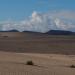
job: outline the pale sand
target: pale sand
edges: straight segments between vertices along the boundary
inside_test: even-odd
[[[75,65],[75,56],[73,55],[64,55],[50,54],[38,54],[24,53],[12,53],[4,52],[0,52],[0,75],[75,75],[75,68],[70,68],[69,66],[73,64]],[[24,64],[29,60],[32,60],[33,61],[35,65],[33,66],[28,65]]]

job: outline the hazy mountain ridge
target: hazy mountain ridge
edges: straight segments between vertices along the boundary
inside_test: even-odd
[[[45,34],[56,35],[75,35],[75,32],[62,30],[51,30],[49,31]]]
[[[22,32],[33,34],[43,34],[56,35],[75,35],[75,32],[62,30],[51,30],[45,33],[38,32],[30,31],[24,31]],[[17,30],[10,30],[8,31],[0,31],[1,32],[20,32]]]

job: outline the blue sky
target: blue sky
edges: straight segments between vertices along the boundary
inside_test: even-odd
[[[31,15],[33,11],[42,12],[42,13],[54,10],[71,10],[75,11],[75,0],[0,0],[0,20],[6,20],[10,18],[12,18],[14,20],[21,20],[25,18],[26,18]]]

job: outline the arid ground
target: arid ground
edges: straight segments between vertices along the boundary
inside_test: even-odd
[[[58,36],[54,35],[40,34],[24,32],[25,33],[13,32],[0,32],[0,75],[75,75],[75,68],[72,68],[69,66],[74,65],[75,65],[75,36],[71,36],[67,35],[67,36],[62,35]],[[26,65],[26,62],[30,60],[32,60],[34,63],[34,65]]]
[[[75,56],[73,55],[66,55],[52,54],[37,54],[33,53],[35,54],[29,53],[14,53],[4,52],[0,52],[0,75],[75,75],[75,68],[71,68],[69,67],[73,64],[75,64]],[[26,65],[26,62],[30,60],[32,60],[34,63],[34,65]]]
[[[75,35],[50,35],[37,33],[23,32],[24,33],[16,32],[0,32],[0,51],[4,51],[8,52],[6,51],[10,52],[8,51],[13,52],[17,52],[24,53],[22,52],[29,53],[44,53],[49,54],[47,53],[51,54],[50,53],[54,54],[58,53],[56,54],[65,54],[69,55],[67,54],[74,55],[75,53]]]

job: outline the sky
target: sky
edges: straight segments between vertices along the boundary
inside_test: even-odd
[[[54,27],[54,29],[65,29],[74,31],[75,23],[74,24],[75,18],[75,0],[0,0],[0,29],[2,30],[6,30],[10,29],[9,30],[14,28],[15,30],[16,28],[20,31],[24,30],[37,31],[39,30],[39,32],[46,32]],[[58,25],[61,24],[61,26]],[[65,21],[66,19],[66,23]],[[21,26],[21,30],[20,28]],[[46,25],[43,25],[44,24]],[[46,28],[48,29],[45,29]]]
[[[46,12],[54,10],[74,10],[75,12],[75,0],[0,0],[0,20],[5,20],[11,18],[15,20],[20,20],[26,18],[31,15],[33,11],[42,12]]]

